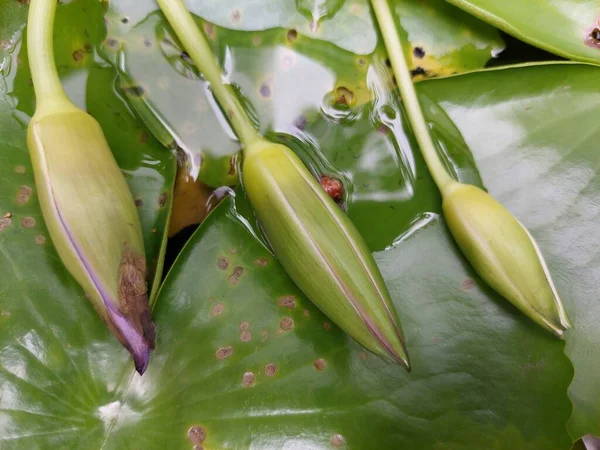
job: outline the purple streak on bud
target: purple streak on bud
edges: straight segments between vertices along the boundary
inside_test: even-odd
[[[137,372],[142,376],[148,367],[151,348],[146,340],[134,327],[109,301],[105,301],[105,305],[110,316],[112,323],[122,337],[123,343],[132,355]]]

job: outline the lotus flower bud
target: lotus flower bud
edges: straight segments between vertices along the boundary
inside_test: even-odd
[[[29,124],[28,143],[42,212],[52,240],[65,266],[84,289],[96,309],[116,336],[132,354],[138,372],[143,373],[148,364],[150,351],[154,345],[154,327],[148,305],[145,256],[140,221],[133,199],[123,175],[116,163],[98,123],[89,115],[73,106],[71,110],[34,116]]]
[[[363,346],[379,356],[403,364],[409,370],[409,362],[401,329],[386,287],[372,255],[353,224],[329,196],[296,155],[285,146],[261,140],[251,145],[245,152],[243,167],[243,181],[249,199],[263,227],[268,240],[280,262],[296,284],[331,320]]]
[[[560,337],[570,325],[568,318],[551,279],[548,269],[539,248],[533,238],[523,225],[507,210],[490,195],[477,187],[455,182],[444,191],[443,200],[443,211],[450,230],[463,253],[484,281],[534,321]]]

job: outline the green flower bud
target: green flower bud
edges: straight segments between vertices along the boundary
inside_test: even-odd
[[[561,337],[566,329],[571,326],[539,248],[531,235],[521,223],[506,209],[490,195],[477,187],[454,182],[443,191],[443,212],[449,227],[457,243],[466,257],[485,282],[538,324]]]
[[[89,115],[72,104],[62,89],[53,58],[53,23],[57,2],[53,0],[32,0],[29,9],[27,39],[31,72],[36,95],[36,111],[29,125],[27,138],[41,210],[54,245],[64,265],[84,289],[91,302],[113,333],[132,354],[137,371],[141,374],[147,369],[150,351],[154,346],[155,333],[148,305],[144,248],[139,217],[133,199],[126,182],[109,148],[99,124]]]
[[[353,224],[309,172],[299,158],[287,147],[260,139],[246,149],[242,173],[246,192],[276,255],[287,272],[304,293],[334,322],[364,347],[388,360],[399,362],[409,369],[409,362],[400,325],[398,321],[387,289],[372,255]]]
[[[28,143],[42,212],[52,240],[65,266],[84,289],[96,309],[116,336],[133,355],[137,370],[142,374],[148,364],[150,350],[154,345],[154,327],[148,305],[145,256],[140,221],[133,199],[126,182],[109,148],[99,124],[88,114],[73,107],[69,109],[32,117],[28,131]]]

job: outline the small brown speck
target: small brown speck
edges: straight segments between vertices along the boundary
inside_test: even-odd
[[[231,248],[230,251],[231,254],[237,254],[237,250],[235,248]]]
[[[254,263],[256,266],[263,267],[267,266],[269,262],[268,259],[264,258],[259,258],[255,260]]]
[[[261,86],[259,91],[261,96],[265,98],[269,98],[271,94],[271,90],[269,86],[268,85],[263,83]]]
[[[266,330],[262,330],[260,333],[262,337],[264,337],[268,336],[269,333],[268,330],[264,329]]]
[[[136,85],[135,86],[123,87],[123,89],[122,89],[124,93],[133,97],[141,97],[145,94],[145,90],[142,86]]]
[[[127,17],[123,17],[121,21],[124,24],[128,24],[129,22],[129,18]]]
[[[367,358],[367,354],[364,352],[360,352],[359,355],[360,358],[364,360],[368,359]]]
[[[139,137],[139,142],[143,144],[148,142],[149,138],[149,135],[147,131],[146,130],[142,130]]]
[[[326,176],[325,174],[320,177],[320,183],[323,188],[329,197],[333,199],[336,202],[341,202],[344,192],[344,188],[342,183],[340,180]]]
[[[244,321],[240,323],[239,328],[241,331],[248,330],[249,328],[249,323],[248,321]]]
[[[228,358],[233,352],[233,347],[231,346],[220,347],[216,352],[216,356],[217,358],[222,360]]]
[[[462,283],[462,288],[466,290],[472,289],[473,288],[475,284],[473,280],[471,279],[465,279]]]
[[[283,332],[283,330],[279,329],[278,328],[275,332],[276,335],[281,335]]]
[[[22,174],[26,172],[26,170],[25,166],[21,165],[17,165],[14,170],[15,170],[16,173]]]
[[[37,235],[35,239],[35,243],[38,245],[43,245],[46,241],[46,237],[45,237],[42,235]]]
[[[10,226],[12,224],[12,220],[9,218],[1,218],[0,221],[0,231],[2,231],[6,228]]]
[[[217,261],[217,268],[221,270],[226,270],[229,266],[229,260],[225,257],[220,255]]]
[[[304,310],[303,312],[303,316],[304,318],[308,318],[310,316],[310,312],[308,310]]]
[[[23,218],[21,223],[24,228],[31,228],[35,227],[36,223],[35,219],[33,217],[29,217],[29,216]]]
[[[326,361],[324,359],[320,358],[314,361],[314,366],[317,370],[321,371],[326,369],[327,365]]]
[[[144,46],[148,48],[152,46],[152,40],[148,38],[145,38],[144,41]]]
[[[86,53],[84,49],[76,49],[72,54],[72,57],[76,63],[80,61],[84,58]]]
[[[391,62],[390,60],[386,58],[385,63],[386,67],[391,68]]]
[[[167,202],[168,196],[169,195],[165,192],[159,196],[158,203],[159,207],[161,208],[165,206]]]
[[[239,266],[236,266],[233,270],[233,271],[229,278],[229,284],[233,285],[237,284],[244,271],[243,267]]]
[[[27,186],[20,186],[17,192],[17,196],[16,201],[17,204],[26,204],[29,200],[31,196],[32,192],[32,188]]]
[[[288,296],[283,296],[279,297],[278,301],[278,305],[281,307],[285,307],[289,309],[294,309],[296,305],[295,298],[293,295],[286,295]]]
[[[112,38],[108,38],[106,41],[107,46],[112,47],[116,47],[118,45],[118,41],[116,39]]]
[[[231,19],[233,23],[239,23],[241,18],[241,14],[239,10],[235,9],[237,10],[232,11],[231,15]]]
[[[223,304],[219,303],[214,306],[211,311],[211,314],[213,317],[219,315],[224,312],[224,308],[225,309]]]
[[[323,326],[326,331],[327,331],[331,328],[331,324],[328,322],[324,322]]]
[[[207,432],[206,431],[202,426],[194,425],[196,426],[193,426],[189,429],[187,434],[189,439],[192,444],[202,444],[206,439]]]
[[[261,38],[258,36],[254,36],[252,40],[253,45],[257,47],[262,43]]]
[[[287,331],[293,329],[294,325],[294,322],[292,318],[288,317],[284,318],[280,321],[280,328],[283,330]]]
[[[366,61],[362,58],[361,57],[358,61],[358,63],[360,66],[364,66],[366,63]]]
[[[287,33],[287,38],[288,42],[292,42],[296,40],[298,36],[297,30],[293,29],[290,29]]]
[[[341,448],[344,444],[345,440],[343,436],[339,434],[335,434],[331,439],[330,441],[333,447],[337,448]]]
[[[268,363],[264,368],[264,372],[266,376],[273,376],[276,374],[277,370],[277,366],[273,363]]]
[[[254,385],[255,381],[255,376],[253,372],[245,372],[243,375],[242,379],[242,383],[243,387],[250,387]]]
[[[156,233],[157,232],[157,228],[153,228],[152,231],[152,233]]]
[[[240,334],[240,340],[243,342],[247,342],[251,341],[252,337],[252,335],[250,331],[248,330],[243,330]]]
[[[143,206],[143,200],[140,198],[136,199],[135,198],[135,203],[136,207],[138,207],[139,208]]]

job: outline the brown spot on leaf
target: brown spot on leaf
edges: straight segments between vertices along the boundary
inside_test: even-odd
[[[326,331],[327,331],[331,328],[331,324],[328,322],[324,322],[323,326]]]
[[[147,131],[146,130],[142,130],[140,133],[139,140],[140,143],[144,144],[148,142],[149,140],[149,135]]]
[[[223,304],[219,303],[214,306],[211,311],[211,314],[213,317],[221,314],[224,310],[225,309]]]
[[[138,207],[139,208],[143,206],[143,200],[140,198],[136,199],[135,198],[135,203],[136,207]]]
[[[250,331],[248,330],[243,330],[240,334],[240,340],[243,342],[247,342],[251,341],[252,337],[252,335]]]
[[[264,258],[259,258],[255,260],[254,263],[256,266],[263,267],[267,266],[269,262],[268,259]]]
[[[27,216],[22,219],[21,225],[25,228],[31,228],[35,227],[36,223],[35,219],[32,217]]]
[[[152,46],[152,40],[149,38],[145,38],[144,41],[144,46],[148,48]]]
[[[217,358],[222,360],[228,358],[233,352],[233,347],[231,346],[220,347],[216,352],[216,356]]]
[[[417,67],[411,70],[411,76],[414,77],[421,76],[425,76],[427,75],[427,71],[422,67],[418,66]]]
[[[189,428],[188,433],[187,433],[189,441],[193,444],[202,444],[206,440],[207,432],[202,426],[196,425]]]
[[[233,23],[239,23],[241,19],[241,15],[240,11],[236,9],[237,10],[233,10],[231,14],[231,19]]]
[[[326,176],[325,174],[320,177],[320,183],[323,188],[329,197],[330,197],[336,202],[341,201],[344,193],[344,188],[342,183],[340,180]]]
[[[278,301],[278,305],[281,307],[285,307],[289,309],[294,309],[296,305],[295,298],[293,295],[286,295],[288,296],[283,296],[279,297]]]
[[[244,271],[243,267],[239,266],[236,266],[233,270],[233,271],[229,278],[229,284],[233,285],[237,284]]]
[[[473,279],[465,279],[462,283],[462,288],[468,290],[473,288],[475,284]]]
[[[241,331],[248,330],[249,328],[249,323],[248,321],[244,321],[240,323],[239,327]]]
[[[288,42],[292,42],[296,40],[298,36],[297,30],[293,29],[290,29],[287,33],[287,38]]]
[[[353,92],[349,89],[343,86],[341,86],[335,89],[335,104],[339,105],[343,105],[352,106],[355,101],[355,97]]]
[[[121,21],[124,24],[128,24],[129,22],[129,18],[127,17],[123,17]]]
[[[29,5],[30,1],[31,0],[17,0],[17,3],[24,5]]]
[[[254,36],[252,40],[253,45],[256,47],[257,47],[261,44],[262,40],[261,40],[260,36]]]
[[[339,434],[335,434],[331,439],[330,441],[333,447],[336,448],[341,448],[344,444],[345,440],[343,436]]]
[[[130,250],[126,250],[119,269],[119,293],[121,308],[121,312],[128,320],[136,331],[140,333],[150,348],[154,350],[155,342],[155,328],[148,305],[148,301],[146,277],[146,261],[144,255],[136,255]],[[130,348],[124,337],[118,336],[122,343],[128,348]]]
[[[158,204],[160,208],[164,207],[166,205],[168,197],[168,193],[164,192],[159,196],[158,200]]]
[[[294,323],[293,319],[289,317],[284,317],[280,322],[280,328],[283,330],[287,331],[293,329],[294,325]]]
[[[222,256],[219,256],[217,262],[217,268],[221,270],[226,270],[229,266],[229,261],[226,257]]]
[[[360,358],[364,360],[368,359],[367,358],[367,356],[366,352],[360,352],[359,355]]]
[[[72,54],[72,58],[73,58],[75,62],[80,62],[86,55],[86,51],[83,49],[76,49]]]
[[[118,40],[117,40],[113,38],[109,38],[105,40],[107,41],[106,42],[107,46],[115,48],[118,44]]]
[[[600,26],[598,27],[594,27],[589,33],[586,37],[585,42],[588,46],[596,48],[600,48]]]
[[[43,245],[46,241],[46,237],[42,235],[37,235],[35,239],[35,243],[38,245]]]
[[[314,361],[314,366],[317,370],[321,371],[326,369],[327,365],[326,361],[324,359],[320,358]]]
[[[145,90],[142,86],[136,85],[132,86],[124,87],[122,89],[125,94],[135,97],[141,97],[145,94]]]
[[[0,231],[2,231],[6,228],[7,228],[12,224],[12,220],[9,218],[1,218],[0,221]]]
[[[255,376],[253,372],[246,372],[243,374],[242,381],[242,385],[245,387],[250,387],[254,385],[255,381]]]
[[[16,201],[17,204],[27,204],[30,199],[32,192],[32,188],[28,186],[20,186],[17,192],[17,196]]]
[[[304,310],[303,312],[303,316],[304,318],[308,318],[310,316],[310,312],[308,310]]]
[[[26,170],[25,166],[21,165],[17,165],[14,170],[15,170],[16,173],[23,174],[27,171]]]
[[[237,252],[238,251],[234,248],[231,248],[230,251],[231,254],[236,254]]]
[[[264,368],[264,372],[266,376],[273,376],[276,374],[277,370],[277,366],[273,363],[268,363]]]

